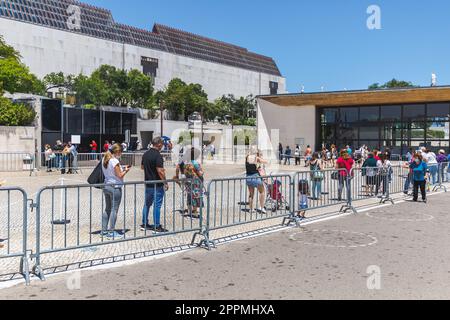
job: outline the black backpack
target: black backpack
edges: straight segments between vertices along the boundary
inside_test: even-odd
[[[105,180],[104,174],[103,173],[102,166],[103,162],[101,160],[88,178],[87,181],[87,182],[92,185],[104,184]],[[101,189],[101,187],[97,187],[95,188]]]

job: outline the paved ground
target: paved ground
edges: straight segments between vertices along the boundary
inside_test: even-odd
[[[221,245],[214,251],[193,250],[166,258],[112,269],[81,272],[79,290],[68,290],[67,279],[71,277],[71,289],[78,287],[73,274],[62,274],[50,278],[45,282],[33,281],[29,288],[22,285],[0,291],[0,299],[226,299],[419,299],[450,299],[450,253],[448,249],[450,220],[448,212],[450,201],[448,194],[440,194],[430,197],[429,205],[404,202],[393,207],[389,206],[358,214],[308,225],[300,229],[290,229],[261,237]],[[369,285],[380,290],[368,290],[368,276],[372,280]]]

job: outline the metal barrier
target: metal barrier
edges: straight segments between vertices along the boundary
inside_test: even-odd
[[[28,210],[27,205],[27,194],[22,188],[0,188],[0,238],[0,260],[12,259],[13,258],[20,259],[19,273],[24,277],[27,284],[30,282],[27,246],[28,219],[27,214]],[[7,271],[1,271],[1,276],[14,275],[16,272],[9,270]],[[17,266],[14,262],[11,268],[15,269]]]
[[[44,267],[41,261],[43,256],[52,253],[103,246],[113,243],[121,243],[184,233],[195,233],[191,243],[193,244],[197,235],[204,235],[203,224],[204,205],[202,195],[198,193],[194,182],[187,180],[168,180],[163,182],[169,186],[168,191],[164,192],[160,182],[136,182],[124,183],[121,187],[108,185],[80,185],[45,187],[38,192],[36,206],[36,241],[35,252],[32,256],[36,261],[32,272],[44,280]],[[158,225],[148,226],[144,221],[143,215],[150,204],[151,198],[156,199],[165,196],[161,202],[160,225],[167,230],[160,230]],[[195,212],[195,205],[199,205],[197,211],[198,217]],[[108,212],[114,217],[108,219]],[[115,209],[118,201],[119,207]],[[152,220],[150,216],[148,221]]]
[[[0,153],[0,172],[13,172],[28,171],[31,173],[35,170],[35,160],[33,155],[29,153],[11,152],[6,153]]]
[[[391,194],[409,191],[410,172],[408,165],[390,167],[388,171],[380,168],[354,168],[349,172],[344,169],[313,170],[292,174],[279,174],[262,177],[239,177],[211,180],[205,189],[201,180],[193,179],[125,183],[119,186],[105,185],[72,185],[48,186],[40,189],[30,210],[36,209],[36,215],[28,215],[28,198],[26,192],[19,188],[0,188],[0,260],[20,259],[19,273],[25,278],[27,285],[30,280],[29,259],[33,259],[33,273],[44,280],[46,269],[69,264],[68,260],[73,259],[80,263],[85,255],[78,250],[97,250],[96,256],[124,255],[136,252],[138,244],[143,246],[145,250],[156,247],[160,248],[163,242],[185,241],[193,245],[200,236],[198,245],[210,249],[215,245],[211,238],[211,232],[248,224],[283,218],[282,225],[299,224],[303,221],[301,213],[324,208],[341,207],[340,212],[356,211],[352,202],[367,199],[375,199],[380,194],[380,203],[393,202]],[[449,181],[450,170],[449,163],[440,163],[438,167],[434,191],[447,188],[442,184]],[[151,209],[152,199],[162,198],[158,224],[158,213]],[[57,258],[42,260],[58,252]],[[154,244],[140,241],[158,239]],[[0,277],[10,275],[0,269]],[[134,156],[125,161],[140,161]],[[148,211],[153,211],[153,217],[148,218]],[[167,185],[168,189],[164,193],[162,185]],[[148,225],[149,221],[154,221],[153,225]],[[11,268],[17,268],[17,263]]]
[[[433,188],[433,192],[435,192],[439,190],[444,190],[444,192],[447,192],[447,187],[443,183],[450,182],[450,165],[447,161],[443,163],[439,163],[438,167],[437,178],[437,182],[434,186]]]
[[[357,213],[352,204],[351,193],[350,174],[344,169],[325,169],[318,171],[297,172],[293,178],[293,202],[295,206],[290,217],[286,219],[283,223],[288,225],[292,223],[299,225],[303,218],[297,214],[303,212],[341,205],[340,212],[346,212],[350,210]]]
[[[254,222],[290,216],[293,210],[292,177],[289,175],[271,175],[263,177],[241,177],[211,180],[207,187],[207,199],[206,238],[209,242],[209,232],[215,230],[246,224]],[[253,198],[249,196],[253,193]],[[209,244],[206,245],[210,248]]]

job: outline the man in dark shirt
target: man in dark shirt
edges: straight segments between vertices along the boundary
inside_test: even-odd
[[[143,217],[141,229],[143,231],[151,230],[157,232],[166,232],[168,231],[161,226],[160,219],[161,209],[166,191],[168,190],[168,184],[164,182],[157,182],[160,181],[165,181],[166,177],[163,158],[160,153],[160,152],[164,146],[164,141],[159,137],[152,140],[152,147],[143,155],[141,167],[145,175],[145,181],[150,183],[146,184],[145,199],[145,204],[143,210]],[[154,205],[153,214],[154,225],[149,225],[148,220],[149,211],[152,205]]]

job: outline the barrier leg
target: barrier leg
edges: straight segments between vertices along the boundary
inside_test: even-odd
[[[211,241],[209,236],[209,232],[208,232],[205,227],[203,230],[194,234],[191,244],[194,245],[197,236],[203,237],[203,239],[198,243],[198,247],[202,248],[206,248],[210,252],[212,248],[216,248],[214,241]]]
[[[384,204],[387,202],[391,202],[393,206],[395,203],[393,199],[390,195],[390,184],[388,180],[388,177],[384,177],[385,180],[383,182],[384,186],[382,187],[386,188],[385,193],[384,197],[383,195],[380,201],[380,204]]]
[[[19,272],[21,273],[25,280],[27,287],[30,283],[30,280],[29,263],[30,252],[26,252],[24,256],[21,259],[20,264],[20,268]]]
[[[358,213],[354,206],[352,204],[351,182],[352,179],[351,178],[349,174],[348,174],[345,181],[347,190],[347,204],[342,206],[340,213],[346,213],[351,210],[354,214],[357,214]]]

